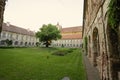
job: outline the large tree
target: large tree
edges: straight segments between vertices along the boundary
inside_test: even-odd
[[[5,7],[6,1],[7,0],[0,0],[0,34],[2,30],[3,17]]]
[[[46,47],[50,47],[48,46],[50,45],[52,40],[56,40],[61,38],[61,36],[60,32],[56,26],[51,24],[45,25],[45,24],[41,27],[43,28],[39,28],[41,29],[36,33],[36,35],[39,39],[40,41],[44,43],[45,46],[46,44]]]

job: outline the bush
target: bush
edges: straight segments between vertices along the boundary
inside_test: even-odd
[[[67,55],[66,51],[59,50],[57,51],[52,53],[52,55],[64,56],[66,53]]]
[[[8,49],[15,48],[13,46],[0,46],[1,49]]]
[[[40,45],[39,42],[36,42],[36,46],[38,47]]]
[[[24,46],[22,46],[24,47],[16,46],[0,46],[1,49],[8,49],[19,48],[28,48]]]
[[[6,39],[5,41],[7,45],[7,46],[11,46],[13,42],[12,40]]]
[[[72,51],[76,49],[72,48],[69,48],[71,49],[66,49],[58,50],[52,53],[52,55],[54,55],[63,56],[69,53],[70,53],[74,52]]]

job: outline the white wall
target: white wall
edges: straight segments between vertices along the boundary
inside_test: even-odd
[[[38,39],[34,36],[27,35],[16,33],[6,31],[2,31],[1,34],[0,41],[8,39],[13,41],[13,46],[20,46],[25,46],[25,42],[27,42],[27,46],[35,46],[36,44],[37,41],[38,43]],[[15,44],[16,41],[19,43],[16,45]],[[23,44],[21,45],[21,41]],[[29,45],[29,43],[30,43],[30,44]]]

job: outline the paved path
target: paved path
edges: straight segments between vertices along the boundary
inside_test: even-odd
[[[98,75],[98,70],[94,67],[92,66],[88,58],[83,54],[83,58],[84,62],[86,68],[87,80],[100,80],[99,73]]]
[[[65,77],[61,80],[70,80],[70,78],[69,77]]]

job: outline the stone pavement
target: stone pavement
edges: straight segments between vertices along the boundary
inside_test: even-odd
[[[69,77],[65,77],[61,80],[70,80],[70,78]]]
[[[98,70],[93,66],[91,64],[88,58],[83,54],[83,58],[85,67],[86,68],[87,80],[100,80],[99,73],[98,75]]]

